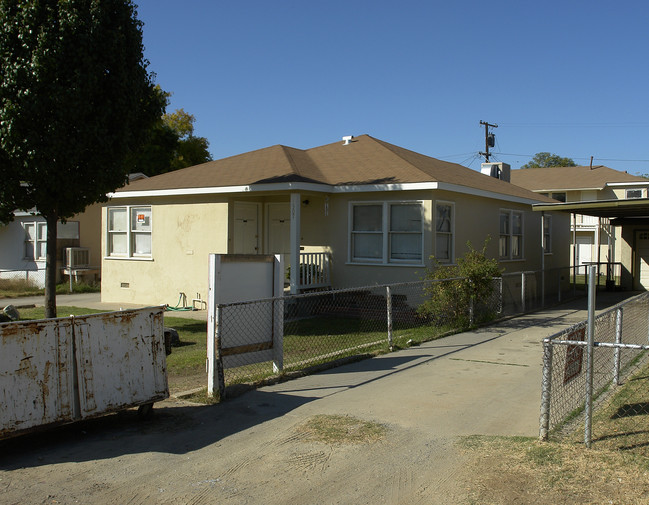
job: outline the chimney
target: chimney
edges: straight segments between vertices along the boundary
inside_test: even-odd
[[[349,145],[354,137],[350,135],[351,136],[343,136],[342,139],[344,141],[343,145]]]
[[[593,168],[593,156],[591,156],[590,159],[590,165],[589,170],[592,170]]]

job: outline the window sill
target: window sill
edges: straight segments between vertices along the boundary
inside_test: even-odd
[[[350,266],[364,266],[387,267],[401,267],[422,268],[426,266],[422,263],[389,263],[367,262],[349,262],[349,261],[344,264]]]
[[[138,257],[130,256],[132,257],[122,256],[124,257],[116,256],[106,256],[102,259],[107,260],[129,261],[154,261],[153,257]]]
[[[513,259],[503,258],[499,258],[498,261],[502,263],[503,263],[523,262],[527,260],[524,258],[517,258]]]

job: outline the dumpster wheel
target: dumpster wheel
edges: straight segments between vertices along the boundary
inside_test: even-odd
[[[153,403],[148,403],[146,404],[140,405],[138,408],[138,416],[140,420],[145,420],[151,418],[153,414]]]

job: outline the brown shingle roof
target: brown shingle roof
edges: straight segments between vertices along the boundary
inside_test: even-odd
[[[587,166],[535,168],[511,170],[511,183],[515,184],[533,191],[552,191],[586,189],[603,189],[609,183],[643,182],[649,183],[648,179],[612,169],[598,164],[591,169]]]
[[[118,192],[238,186],[244,186],[264,183],[303,182],[319,183],[333,186],[435,182],[450,184],[521,198],[539,201],[553,201],[523,188],[485,175],[458,164],[443,161],[402,148],[374,138],[368,135],[362,135],[353,139],[349,145],[338,142],[304,150],[278,145],[186,168],[134,182],[122,188]]]

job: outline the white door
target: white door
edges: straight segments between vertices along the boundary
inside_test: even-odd
[[[267,253],[272,254],[290,254],[290,205],[287,203],[268,203],[268,248]]]
[[[244,203],[238,202],[234,204],[234,221],[233,254],[257,254],[259,251],[259,234],[258,223],[259,205],[256,203]]]
[[[576,236],[577,256],[577,265],[582,265],[592,261],[593,237],[589,236]]]
[[[649,231],[640,231],[636,233],[636,255],[637,259],[636,263],[637,267],[636,274],[636,289],[642,289],[649,290]]]

